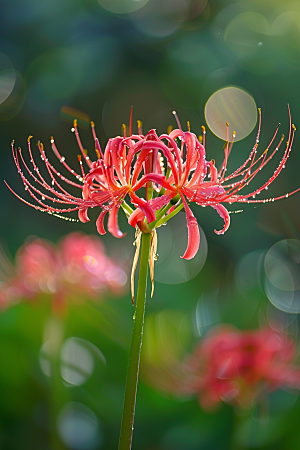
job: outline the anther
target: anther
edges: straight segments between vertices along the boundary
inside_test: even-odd
[[[30,141],[31,140],[33,136],[30,135],[27,140],[29,143]],[[15,141],[12,141],[12,145],[14,142]]]

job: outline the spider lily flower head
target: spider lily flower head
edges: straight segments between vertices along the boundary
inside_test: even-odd
[[[227,139],[223,164],[217,169],[214,160],[207,160],[205,150],[205,128],[202,127],[203,135],[201,140],[189,130],[184,132],[175,113],[178,128],[169,133],[158,136],[155,130],[151,130],[144,136],[141,125],[138,121],[138,134],[132,134],[132,110],[130,117],[129,136],[125,136],[127,127],[123,126],[123,135],[110,139],[102,152],[93,122],[91,124],[97,158],[93,162],[85,151],[79,136],[76,119],[73,128],[81,154],[78,157],[80,171],[75,171],[65,161],[51,137],[52,150],[71,177],[63,176],[49,161],[42,144],[38,141],[38,148],[49,177],[49,182],[42,176],[34,159],[31,147],[31,135],[28,139],[30,167],[26,162],[20,149],[15,149],[12,142],[12,149],[14,160],[26,190],[37,204],[32,204],[13,193],[24,202],[38,210],[62,217],[72,221],[76,220],[60,214],[77,211],[80,222],[89,222],[88,212],[89,208],[100,207],[100,213],[96,222],[97,229],[100,234],[105,234],[104,219],[108,213],[107,230],[119,239],[124,236],[118,225],[118,214],[121,206],[127,216],[129,224],[145,233],[149,233],[167,221],[184,207],[186,216],[188,232],[188,246],[182,258],[191,259],[196,255],[200,242],[200,235],[197,221],[188,203],[195,203],[203,207],[208,206],[214,208],[224,221],[224,226],[217,234],[224,234],[230,226],[230,217],[225,204],[242,203],[265,203],[287,197],[300,189],[274,198],[256,199],[255,197],[270,186],[284,168],[292,147],[295,129],[289,111],[290,125],[287,143],[280,162],[273,175],[258,188],[246,193],[242,192],[259,172],[268,164],[283,143],[284,137],[277,138],[278,126],[268,147],[258,156],[258,147],[261,125],[261,112],[259,108],[259,125],[256,141],[249,156],[243,164],[230,175],[226,174],[227,164],[235,134]],[[79,189],[81,193],[80,197],[73,196],[64,188],[64,183]],[[276,142],[275,150],[270,151],[271,145]]]
[[[293,341],[286,335],[276,332],[270,328],[250,331],[240,331],[228,326],[221,326],[214,329],[204,337],[200,344],[196,347],[192,355],[186,362],[186,391],[198,395],[202,407],[206,409],[212,408],[222,401],[236,405],[250,405],[253,400],[259,400],[259,396],[262,396],[283,386],[300,389],[300,368],[294,364],[296,353],[296,347]]]
[[[63,238],[57,247],[45,240],[36,238],[22,246],[17,252],[15,266],[11,265],[7,268],[7,263],[2,265],[6,265],[6,277],[2,276],[3,280],[2,294],[7,298],[7,303],[13,303],[19,299],[25,299],[33,301],[43,294],[52,295],[54,308],[63,309],[69,301],[82,302],[83,298],[97,299],[105,291],[110,291],[116,294],[121,293],[123,288],[126,283],[127,277],[123,269],[106,256],[102,242],[97,238],[74,232]],[[1,255],[3,261],[5,255]]]

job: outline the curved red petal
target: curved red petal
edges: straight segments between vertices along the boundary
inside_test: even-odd
[[[158,210],[164,206],[174,197],[174,193],[170,193],[170,194],[163,195],[159,197],[149,200],[149,203],[154,211]],[[139,208],[138,208],[129,216],[128,221],[128,223],[135,228],[137,226],[137,222],[140,221],[144,221],[145,215],[145,213]]]
[[[211,205],[218,213],[220,216],[224,221],[224,225],[223,229],[219,231],[215,230],[213,231],[218,235],[220,235],[225,233],[229,227],[230,225],[230,216],[227,210],[222,204],[219,204],[215,206]]]
[[[102,210],[97,219],[96,224],[97,230],[100,235],[102,235],[106,234],[106,232],[104,228],[104,223],[103,225],[104,218],[107,212],[107,210]]]
[[[117,238],[121,238],[125,236],[127,234],[121,232],[118,225],[118,214],[119,208],[118,206],[114,206],[112,210],[109,212],[108,225],[108,230],[113,236]]]
[[[143,211],[139,208],[135,210],[134,211],[131,215],[130,215],[128,219],[128,223],[135,228],[136,228],[138,220],[139,221],[143,221],[145,217],[145,215]]]
[[[176,190],[167,180],[165,176],[161,174],[150,173],[143,176],[141,178],[138,182],[134,187],[134,191],[136,191],[142,187],[148,182],[150,181],[155,183],[167,189],[175,192]]]
[[[89,217],[88,219],[88,213],[87,215],[88,208],[84,209],[82,209],[78,210],[78,215],[79,219],[82,223],[86,223],[90,221]]]
[[[130,192],[130,196],[132,200],[132,202],[136,205],[143,211],[147,218],[148,222],[149,223],[154,222],[152,221],[156,220],[155,212],[154,211],[148,202],[143,199],[139,198],[137,195],[132,192]]]
[[[189,260],[193,258],[196,254],[199,248],[200,242],[200,234],[198,225],[197,221],[183,196],[181,196],[185,207],[187,223],[188,231],[188,245],[186,250],[182,258],[185,259]]]

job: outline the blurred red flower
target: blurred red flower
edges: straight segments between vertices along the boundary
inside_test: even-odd
[[[192,355],[187,359],[185,368],[187,381],[184,388],[188,392],[198,395],[202,407],[206,409],[212,408],[221,401],[234,404],[249,405],[254,399],[258,400],[260,396],[281,387],[300,388],[300,367],[295,365],[296,347],[292,339],[285,334],[276,332],[270,328],[250,331],[241,331],[229,326],[220,326],[207,334],[195,349]]]
[[[0,301],[1,305],[6,306],[21,299],[34,299],[42,294],[52,295],[57,307],[63,306],[68,301],[80,302],[85,298],[100,299],[104,290],[109,290],[116,294],[121,293],[127,280],[126,274],[122,268],[108,257],[99,238],[82,234],[77,231],[64,237],[57,247],[43,239],[36,238],[22,246],[17,252],[15,266],[9,265],[7,261],[2,264],[6,270],[6,275],[2,275],[2,285]]]

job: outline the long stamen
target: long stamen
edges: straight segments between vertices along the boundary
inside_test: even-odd
[[[53,136],[51,136],[50,141],[52,149],[54,153],[60,162],[70,173],[76,177],[79,175],[65,162],[65,157],[60,154],[55,144],[55,142]]]
[[[85,178],[85,173],[83,167],[82,159],[81,155],[77,155],[78,162],[79,162],[83,178]]]
[[[205,150],[205,139],[206,131],[205,126],[201,126],[202,132],[202,144]]]
[[[82,144],[80,138],[77,125],[77,121],[75,118],[73,125],[73,127],[71,131],[75,132],[76,139],[81,152],[84,159],[89,168],[91,167],[91,163],[88,156],[86,154],[85,149],[84,149]]]
[[[139,135],[143,135],[142,128],[142,123],[139,119],[137,122],[138,129],[138,133]]]
[[[131,106],[130,114],[129,127],[129,136],[133,135],[132,134],[132,122],[133,110],[133,106]]]
[[[172,115],[173,114],[175,118],[179,129],[182,131],[182,128],[178,117],[176,111],[172,111]]]

